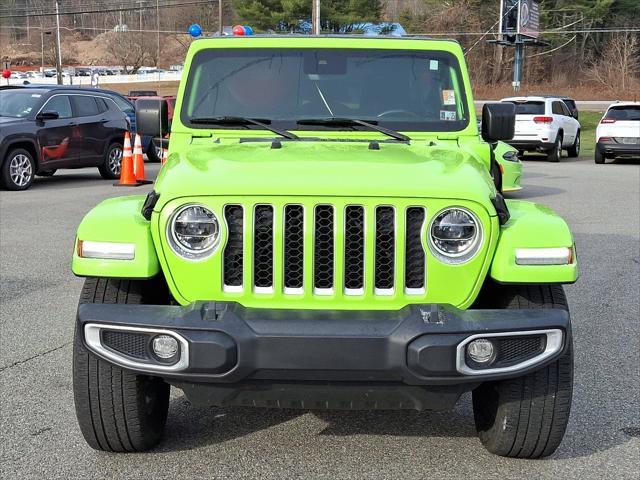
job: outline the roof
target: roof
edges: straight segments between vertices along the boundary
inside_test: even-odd
[[[423,35],[390,36],[386,35],[378,35],[374,36],[365,34],[323,34],[319,35],[299,34],[295,33],[293,34],[255,34],[247,37],[229,35],[225,36],[203,36],[196,39],[195,41],[209,40],[214,39],[223,41],[225,40],[243,38],[252,38],[259,39],[264,38],[275,39],[307,39],[309,40],[323,38],[352,39],[370,40],[374,39],[379,40],[397,41],[410,40],[441,41],[459,43],[456,39],[436,38]]]
[[[640,106],[640,102],[636,101],[619,101],[612,103],[608,108],[614,107],[617,106]]]
[[[124,98],[125,96],[115,91],[97,88],[89,88],[70,85],[44,84],[30,83],[29,84],[2,86],[1,89],[18,89],[23,88],[43,90],[61,90],[86,93],[100,93],[110,95],[117,95]]]

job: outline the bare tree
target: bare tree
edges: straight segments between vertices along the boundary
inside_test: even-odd
[[[622,32],[620,33],[614,33],[606,44],[603,54],[593,65],[588,72],[588,76],[592,79],[605,87],[612,92],[616,91],[627,92],[631,91],[640,73],[640,41],[637,34],[629,32]]]
[[[105,45],[112,58],[117,64],[122,66],[126,73],[136,73],[139,68],[147,61],[153,62],[157,55],[157,46],[152,36],[134,32],[107,32],[103,34],[105,38]]]

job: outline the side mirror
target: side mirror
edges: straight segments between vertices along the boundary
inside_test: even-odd
[[[164,137],[169,131],[168,106],[167,101],[163,99],[151,99],[141,98],[136,101],[136,124],[137,132],[143,135],[155,137]]]
[[[50,110],[44,110],[46,111],[41,111],[36,117],[37,120],[42,120],[40,121],[58,119],[60,114],[56,111]]]
[[[482,114],[482,138],[486,141],[490,143],[498,141],[504,141],[512,139],[515,133],[515,105],[512,103],[490,103],[484,104]]]

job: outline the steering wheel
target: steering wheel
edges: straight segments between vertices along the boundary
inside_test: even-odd
[[[377,115],[377,118],[381,118],[388,115],[396,114],[400,113],[407,114],[412,117],[415,118],[419,119],[420,117],[419,115],[414,112],[406,110],[400,109],[396,109],[392,110],[388,110],[381,113]]]

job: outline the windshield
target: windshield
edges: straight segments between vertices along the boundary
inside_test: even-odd
[[[545,113],[545,103],[542,101],[530,101],[524,102],[512,101],[508,101],[504,103],[514,103],[516,111],[516,115],[541,115]]]
[[[619,106],[611,107],[607,113],[605,118],[612,119],[622,121],[636,121],[640,120],[640,106],[632,105],[628,105],[626,106]]]
[[[0,116],[19,118],[25,117],[34,111],[41,102],[43,91],[20,89],[7,89],[5,90],[0,90]]]
[[[212,128],[201,121],[192,123],[192,119],[231,117],[254,118],[278,124],[283,128],[315,130],[329,128],[347,130],[365,128],[359,125],[332,123],[321,125],[299,124],[298,120],[337,118],[362,120],[392,129],[412,131],[458,131],[467,127],[469,114],[460,68],[456,57],[446,52],[426,51],[322,49],[210,49],[199,52],[193,59],[182,105],[181,118],[183,123],[194,128]]]

